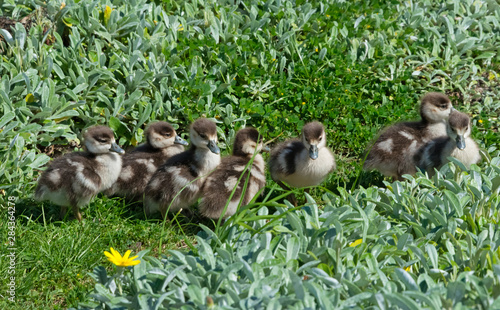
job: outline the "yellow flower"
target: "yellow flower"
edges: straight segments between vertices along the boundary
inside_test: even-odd
[[[180,98],[180,97],[178,97],[177,99],[179,102]]]
[[[357,246],[363,242],[363,240],[361,239],[357,239],[357,240],[351,243],[350,243],[349,247],[353,247]]]
[[[25,97],[25,101],[28,103],[31,103],[35,101],[35,97],[34,96],[32,93],[30,93]]]
[[[395,99],[391,96],[389,96],[389,100],[393,101],[391,100]]]
[[[368,28],[369,28],[372,26],[370,25],[365,26]]]
[[[281,95],[284,95],[282,92]]]
[[[411,266],[409,266],[405,268],[405,271],[410,272],[411,272]]]
[[[183,31],[184,29],[182,24],[179,24],[178,32],[179,31]]]
[[[135,256],[131,258],[129,258],[131,251],[129,250],[125,253],[123,257],[120,254],[120,253],[115,250],[111,247],[110,248],[111,252],[112,254],[111,255],[108,251],[104,251],[105,256],[107,256],[109,261],[116,265],[116,266],[125,267],[132,266],[136,265],[140,263],[140,260],[134,260],[139,256]]]
[[[60,7],[60,11],[61,10],[67,5],[63,2]]]
[[[484,121],[480,119],[480,120],[477,121],[482,124],[483,122]]]
[[[315,51],[318,52],[318,48],[316,48]]]
[[[277,60],[275,59],[274,57],[272,60],[273,62]]]
[[[305,105],[305,102],[302,102],[302,105]]]

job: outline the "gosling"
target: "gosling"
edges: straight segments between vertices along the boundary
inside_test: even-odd
[[[456,158],[464,164],[469,169],[472,164],[476,164],[480,162],[481,158],[478,145],[471,137],[471,128],[470,119],[468,115],[452,109],[447,125],[447,136],[434,139],[423,146],[421,151],[414,156],[420,170],[427,172],[431,177],[434,173],[434,168],[438,169],[443,165],[448,162],[448,157],[452,157]]]
[[[39,179],[35,194],[35,199],[39,201],[48,200],[57,205],[61,206],[61,217],[65,216],[67,212],[67,207],[71,207],[76,218],[81,222],[82,218],[80,213],[80,209],[88,204],[94,196],[112,186],[117,180],[121,170],[122,160],[120,156],[116,153],[122,154],[125,152],[116,144],[113,133],[108,127],[102,126],[96,126],[88,129],[83,135],[84,145],[86,150],[83,152],[75,152],[55,159],[43,173]]]
[[[148,182],[160,165],[164,163],[171,157],[184,151],[184,145],[189,144],[178,136],[173,126],[166,122],[161,121],[149,124],[145,131],[146,142],[123,156],[121,173],[118,179],[105,194],[125,197],[132,201],[139,201],[143,199],[144,191]]]
[[[452,106],[451,102],[445,94],[431,92],[422,97],[420,109],[421,120],[413,122],[405,122],[399,123],[384,129],[369,151],[363,166],[364,170],[377,170],[386,176],[392,177],[397,180],[402,180],[402,175],[407,174],[416,174],[416,165],[414,158],[417,151],[426,143],[431,140],[439,137],[446,136],[446,120],[448,119]]]
[[[191,149],[173,156],[155,172],[146,186],[144,204],[145,212],[148,216],[156,211],[160,211],[165,218],[168,211],[172,212],[188,208],[196,202],[201,197],[201,188],[208,174],[218,166],[221,160],[220,155],[220,150],[217,144],[217,128],[214,122],[204,118],[195,121],[190,128]]]
[[[272,179],[286,190],[291,190],[284,182],[294,187],[302,187],[315,186],[321,183],[325,180],[329,173],[336,169],[336,163],[332,153],[326,144],[326,135],[324,127],[320,122],[311,122],[304,125],[302,131],[301,140],[296,139],[283,142],[273,148],[270,155],[269,166]],[[291,196],[292,202],[297,203],[294,196]]]
[[[218,168],[208,176],[202,189],[202,197],[199,208],[202,215],[211,219],[227,218],[235,214],[241,201],[242,206],[247,205],[254,197],[265,185],[266,181],[265,174],[265,164],[262,155],[258,154],[263,148],[263,140],[256,129],[252,128],[246,128],[238,131],[236,135],[233,147],[233,155],[223,158]],[[242,177],[244,169],[253,157],[253,161],[246,171]],[[228,202],[229,198],[235,187],[237,187],[229,203]],[[243,188],[248,179],[247,187],[244,193]],[[224,214],[223,213],[227,202],[228,205]]]

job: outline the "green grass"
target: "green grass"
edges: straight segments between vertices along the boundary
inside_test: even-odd
[[[16,204],[16,245],[17,249],[16,268],[16,293],[18,297],[17,306],[21,309],[48,307],[66,307],[82,301],[94,284],[87,275],[94,267],[108,264],[103,252],[111,247],[118,249],[130,249],[135,253],[144,249],[150,249],[155,256],[170,249],[178,249],[187,248],[183,234],[187,235],[188,239],[194,240],[194,236],[198,231],[199,219],[184,215],[178,217],[179,224],[166,222],[163,229],[163,222],[159,219],[146,220],[141,209],[126,204],[121,200],[102,198],[95,199],[84,212],[84,225],[73,219],[59,220],[59,207],[49,203],[35,204],[31,199]],[[7,274],[7,257],[2,257],[0,273]],[[2,213],[2,222],[7,223],[7,215]],[[2,278],[2,287],[6,286],[5,278]],[[11,303],[3,303],[5,307],[11,307]],[[2,225],[2,233],[8,234]],[[210,226],[209,222],[201,220],[206,224]]]
[[[338,168],[321,187],[310,192],[318,202],[327,190],[340,196],[345,190],[383,186],[383,177],[376,172],[361,172],[363,154],[367,146],[381,128],[398,121],[418,118],[418,100],[427,91],[442,91],[450,96],[456,108],[471,115],[474,138],[491,158],[499,153],[499,46],[498,3],[476,1],[421,2],[405,1],[244,1],[234,5],[227,1],[139,1],[128,4],[110,0],[67,2],[63,8],[60,1],[11,1],[0,2],[0,15],[19,20],[28,15],[33,22],[28,32],[19,24],[0,40],[0,198],[3,207],[10,195],[16,197],[17,295],[19,309],[76,307],[95,286],[88,274],[95,266],[109,266],[103,254],[111,245],[119,251],[151,249],[154,256],[173,248],[186,248],[184,233],[191,242],[200,229],[198,217],[180,216],[180,222],[164,226],[158,221],[146,221],[139,206],[126,206],[122,201],[99,197],[84,210],[85,226],[69,219],[60,222],[56,205],[32,202],[35,180],[50,157],[43,153],[49,147],[72,152],[83,129],[94,124],[106,124],[114,130],[122,146],[132,146],[142,142],[144,125],[153,120],[168,120],[187,139],[188,125],[201,115],[218,120],[220,145],[225,155],[237,129],[250,125],[257,127],[266,140],[283,140],[297,135],[305,122],[317,119],[326,125],[329,145],[336,156]],[[2,288],[7,284],[8,258],[3,254],[0,258],[0,284]],[[276,186],[268,177],[267,195]],[[7,236],[7,225],[1,224],[0,235]],[[1,254],[9,253],[7,244],[1,244]],[[8,214],[1,212],[1,223],[6,223]],[[0,308],[13,307],[1,299]],[[279,196],[278,191],[272,191],[270,198]]]

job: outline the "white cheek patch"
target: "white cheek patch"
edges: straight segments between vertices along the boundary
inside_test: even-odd
[[[174,134],[171,138],[167,138],[163,136],[156,133],[152,133],[149,138],[149,140],[151,144],[154,148],[160,149],[165,148],[174,144],[175,136]]]
[[[377,147],[380,149],[389,153],[392,153],[393,144],[393,140],[390,138],[386,140],[377,144]]]
[[[108,153],[111,147],[111,144],[114,143],[114,139],[110,144],[102,144],[94,140],[88,140],[84,142],[87,149],[90,153],[97,154],[99,154]]]
[[[255,152],[255,143],[245,143],[242,148],[242,151],[246,154],[254,154]]]
[[[467,130],[463,128],[460,128],[456,130],[456,133],[459,135],[465,136],[465,135],[467,132]]]

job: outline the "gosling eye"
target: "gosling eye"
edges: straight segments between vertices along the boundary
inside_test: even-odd
[[[203,139],[207,139],[207,136],[204,134],[199,134],[199,136]]]
[[[98,137],[94,139],[100,143],[105,143],[108,141],[104,138]]]
[[[448,105],[444,104],[439,107],[444,110],[445,109],[447,109]]]
[[[319,141],[322,141],[322,138],[324,137],[320,136],[319,139]]]
[[[172,134],[170,132],[166,132],[165,134],[164,132],[164,136],[169,137],[171,137]]]

